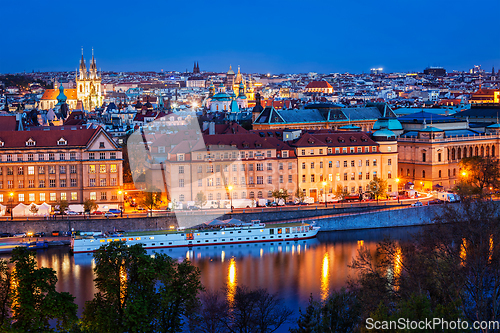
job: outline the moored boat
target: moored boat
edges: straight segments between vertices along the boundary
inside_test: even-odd
[[[257,220],[249,224],[242,223],[238,225],[234,224],[228,225],[207,225],[192,229],[155,231],[133,232],[112,235],[78,236],[71,239],[71,248],[74,253],[94,252],[101,246],[114,241],[123,241],[128,245],[142,244],[145,249],[176,247],[191,247],[196,246],[264,242],[269,242],[283,240],[288,240],[292,241],[312,238],[316,237],[320,227],[314,225],[314,222],[310,224],[302,223],[272,224],[266,225]]]

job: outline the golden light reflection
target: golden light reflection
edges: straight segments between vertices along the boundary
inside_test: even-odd
[[[301,246],[299,243],[297,246],[297,254],[300,255]]]
[[[230,306],[234,305],[233,304],[236,291],[237,284],[236,269],[236,262],[234,258],[234,257],[230,259],[228,270],[228,274],[227,291],[228,292],[227,297],[229,305]]]
[[[493,253],[494,248],[493,235],[490,235],[489,242],[489,260],[491,263],[492,259]]]
[[[123,304],[125,300],[127,287],[127,273],[125,268],[122,264],[122,266],[120,266],[120,298],[121,304]]]
[[[364,241],[362,240],[358,240],[357,245],[358,243],[358,248],[360,248],[364,246]]]
[[[18,297],[17,293],[18,285],[18,281],[16,277],[16,271],[15,267],[13,267],[11,275],[10,289],[11,289],[12,296],[11,301],[12,299],[11,310],[11,315],[15,317],[15,311],[17,307],[18,303],[17,298]]]
[[[460,249],[460,257],[462,261],[461,265],[464,266],[465,264],[466,256],[467,246],[467,242],[465,238],[464,239],[463,237],[462,242]]]
[[[225,251],[222,251],[221,254],[221,262],[224,262],[225,258]]]
[[[263,255],[263,248],[261,248],[260,251],[260,256],[262,259]]]
[[[321,299],[324,303],[328,297],[329,293],[329,281],[330,277],[329,264],[329,254],[326,252],[323,257],[322,265],[321,286]]]
[[[397,247],[396,252],[394,258],[394,268],[393,272],[394,282],[394,289],[397,290],[399,288],[396,282],[399,277],[400,277],[402,269],[402,252],[400,247]]]

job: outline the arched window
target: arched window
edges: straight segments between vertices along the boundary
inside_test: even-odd
[[[467,156],[467,147],[465,147],[463,153],[463,158],[466,158]]]
[[[459,159],[459,161],[462,157],[461,154],[462,156],[462,152],[461,148],[458,148],[457,153],[457,159]]]
[[[450,174],[450,169],[448,169],[448,177],[450,177],[451,173]]]
[[[408,168],[407,171],[407,176],[410,176],[410,172]]]
[[[494,157],[495,157],[495,146],[493,145],[491,149],[491,156]]]
[[[489,148],[490,150],[489,146],[486,146],[486,156],[489,156]]]
[[[422,178],[426,179],[425,178],[425,170],[423,170],[422,173]]]
[[[484,156],[484,148],[485,147],[481,146],[481,156]]]
[[[475,154],[473,155],[478,156],[479,154],[479,150],[477,146],[476,146],[474,150],[474,151]]]
[[[254,198],[254,193],[252,190],[249,194],[249,198],[252,198],[250,199]]]
[[[450,150],[451,149],[447,148],[447,160],[450,160]]]
[[[469,157],[472,157],[473,155],[473,148],[471,147],[469,147]]]
[[[442,173],[440,169],[439,171],[439,178],[443,177],[442,176]]]
[[[456,170],[454,167],[453,172],[453,176],[456,176]]]
[[[262,198],[263,196],[263,195],[262,191],[259,191],[257,196],[259,197],[257,198]]]
[[[452,148],[452,160],[455,160],[456,156],[455,157],[456,153],[455,148]]]

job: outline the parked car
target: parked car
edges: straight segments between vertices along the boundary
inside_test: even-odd
[[[52,231],[51,235],[54,237],[56,237],[60,235],[60,232],[58,231]]]
[[[105,212],[107,213],[104,213],[104,215],[106,218],[113,217],[117,217],[117,215],[113,213],[109,212]]]
[[[189,206],[188,208],[191,210],[200,210],[201,208],[197,206]],[[168,207],[167,210],[168,212]]]
[[[9,233],[1,233],[0,236],[1,238],[12,237],[13,237],[13,234]]]
[[[33,237],[43,237],[45,236],[45,232],[36,232],[38,233],[34,233]]]
[[[91,214],[96,215],[102,215],[105,213],[101,211],[95,211]]]
[[[118,209],[109,209],[108,213],[109,212],[115,214],[121,214],[121,211]]]
[[[414,207],[418,207],[423,206],[422,202],[418,201],[415,202],[410,206]]]
[[[18,233],[14,234],[14,237],[26,237],[26,233],[22,232],[24,233]]]
[[[143,211],[146,209],[143,207],[137,207],[136,209],[139,211]]]
[[[78,215],[78,213],[73,211],[68,211],[67,210],[66,215]]]
[[[429,205],[442,204],[444,203],[444,201],[439,199],[433,199],[435,200],[430,200],[428,203]]]

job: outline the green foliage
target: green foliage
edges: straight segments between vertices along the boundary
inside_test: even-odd
[[[298,198],[298,201],[302,203],[304,201],[305,197],[306,196],[304,191],[302,191],[299,187],[296,191],[295,196],[297,200]]]
[[[281,199],[282,199],[286,202],[287,197],[288,199],[288,191],[285,189],[278,189],[280,190],[276,190],[272,191],[272,196],[277,202]]]
[[[387,181],[381,178],[375,177],[374,178],[369,184],[369,188],[368,192],[372,195],[373,198],[377,200],[381,197],[385,197],[387,190]]]
[[[0,77],[0,81],[3,81],[6,87],[13,86],[15,86],[23,90],[28,90],[29,86],[30,88],[30,83],[37,83],[41,85],[42,87],[47,88],[51,88],[51,85],[45,84],[47,83],[39,79],[35,80],[29,76],[17,74],[16,75],[8,74],[6,75],[1,75]]]
[[[32,204],[30,207],[29,211],[34,215],[38,213],[38,209],[39,210],[35,204]]]
[[[342,185],[338,184],[335,191],[335,197],[339,199],[337,200],[343,200],[347,194],[347,192]]]
[[[186,260],[180,264],[164,254],[157,254],[153,257],[147,255],[141,244],[127,247],[124,242],[113,242],[100,248],[94,255],[96,266],[94,270],[96,275],[95,283],[99,292],[94,295],[94,299],[86,303],[82,319],[82,327],[85,332],[180,332],[183,325],[182,317],[188,315],[187,310],[197,305],[197,294],[202,289],[199,270]]]
[[[151,212],[154,209],[156,209],[160,207],[162,192],[157,189],[153,187],[149,187],[144,191],[142,192],[139,198],[139,203],[146,208]]]
[[[12,317],[11,328],[14,332],[47,332],[66,331],[73,327],[77,320],[77,305],[73,303],[74,297],[64,291],[60,293],[56,291],[56,285],[57,279],[55,271],[49,268],[37,268],[37,264],[35,258],[35,253],[31,252],[25,248],[18,247],[13,250],[10,261],[15,267],[12,273],[11,278],[15,286],[10,296]],[[49,324],[49,320],[55,320],[55,328],[51,328]]]
[[[6,330],[10,323],[9,317],[10,315],[11,298],[10,291],[11,275],[9,270],[7,261],[0,258],[0,331]]]
[[[85,212],[90,213],[98,208],[98,206],[95,202],[94,200],[88,199],[86,200],[85,200],[83,204],[84,210]]]
[[[195,205],[199,207],[200,207],[204,206],[207,202],[207,199],[205,195],[201,190],[196,196],[195,199]]]
[[[59,208],[60,214],[64,214],[68,209],[69,205],[67,200],[61,200],[57,201],[56,205],[60,207]]]
[[[489,188],[497,190],[500,185],[500,168],[497,160],[488,156],[485,157],[481,156],[474,156],[472,157],[465,158],[460,161],[460,180],[455,189],[458,194],[462,197],[470,197],[475,196],[482,197],[487,196],[490,192]]]

